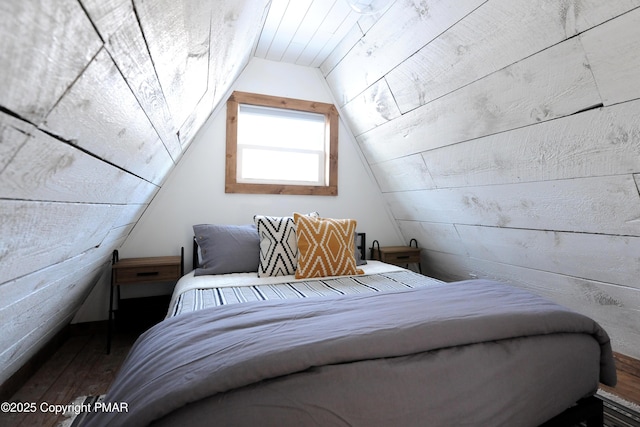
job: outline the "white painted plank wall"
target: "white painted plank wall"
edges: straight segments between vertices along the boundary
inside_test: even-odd
[[[530,229],[640,236],[640,199],[635,181],[631,175],[584,178],[550,181],[548,185],[538,182],[499,185],[411,191],[386,193],[387,198],[396,219]]]
[[[460,6],[461,16],[435,12],[441,3],[429,2],[431,13],[418,23],[415,17],[417,2],[397,1],[386,14],[368,28],[361,27],[362,37],[346,39],[321,67],[347,121],[351,126],[407,243],[415,237],[423,249],[423,272],[449,280],[484,277],[507,281],[532,290],[594,317],[607,327],[613,338],[615,350],[640,359],[640,199],[640,49],[640,0],[605,2],[595,0],[530,2],[523,0],[497,0]],[[404,28],[404,24],[421,29],[422,39]],[[388,30],[385,20],[396,19],[395,30]]]
[[[447,0],[435,0],[430,2],[407,0],[397,0],[391,8],[365,34],[349,52],[326,77],[340,106],[353,98],[385,75],[396,66],[477,7],[487,0],[459,0],[454,3]]]
[[[0,2],[0,247],[0,322],[4,326],[0,339],[0,384],[13,374],[71,319],[98,279],[107,271],[112,250],[120,247],[199,128],[248,62],[267,8],[268,0],[183,1],[75,0],[13,0]]]
[[[359,136],[358,140],[368,160],[373,163],[444,146],[572,114],[601,102],[595,82],[590,70],[585,66],[586,56],[578,40],[572,39],[523,60],[418,108],[412,109],[395,120],[390,121]]]
[[[135,3],[142,30],[145,35],[149,51],[156,67],[156,71],[170,111],[176,122],[180,127],[195,108],[199,100],[207,90],[210,36],[210,26],[212,2],[203,0],[184,2],[169,0],[159,0],[151,2],[141,1]]]
[[[604,105],[611,105],[618,103],[640,98],[640,84],[638,84],[638,71],[640,67],[640,55],[638,51],[638,28],[640,24],[640,11],[636,10],[607,23],[592,31],[584,32],[580,37],[588,57],[591,68],[599,84],[600,91]]]
[[[434,186],[441,188],[475,185],[493,185],[520,182],[529,182],[634,173],[640,170],[640,101],[631,101],[624,104],[589,111],[536,125],[472,140],[463,144],[451,145],[438,150],[426,151],[421,154],[435,180]],[[395,163],[402,163],[404,158],[399,158]],[[386,165],[386,161],[377,165]]]
[[[102,44],[78,2],[71,0],[62,0],[54,2],[43,1],[0,1],[0,60],[3,76],[0,82],[3,91],[0,105],[35,123],[39,123],[55,104],[98,51]]]
[[[469,15],[451,30],[446,32],[395,68],[386,77],[398,102],[405,112],[436,99],[532,55],[536,54],[578,33],[628,10],[638,3],[632,0],[605,2],[594,0],[576,2],[547,0],[533,2],[525,0],[495,0],[487,3]],[[552,78],[549,83],[556,84]]]
[[[138,101],[154,127],[174,161],[178,158],[182,151],[177,133],[177,127],[170,113],[141,30],[133,8],[133,2],[126,0],[84,0],[82,3],[90,16],[114,62],[124,77]]]
[[[108,54],[105,50],[101,50],[75,83],[45,119],[43,130],[58,135],[83,149],[148,181],[159,184],[174,163],[151,124]],[[95,91],[102,85],[106,85],[110,91]]]
[[[67,202],[112,203],[116,204],[145,203],[152,197],[158,187],[75,148],[73,145],[58,140],[39,130],[35,126],[0,113],[0,127],[8,129],[20,130],[27,138],[25,142],[20,138],[2,140],[7,146],[16,145],[11,160],[0,173],[0,179],[3,185],[0,189],[0,199],[19,199],[27,193],[32,200]]]
[[[212,2],[205,0],[212,9],[210,22],[208,75],[207,90],[199,100],[184,122],[180,126],[178,133],[183,149],[193,140],[197,133],[211,115],[215,109],[220,107],[229,95],[230,88],[246,66],[251,58],[258,35],[269,9],[269,0],[227,0]]]
[[[2,336],[2,353],[0,353],[0,364],[6,372],[16,371],[36,353],[43,342],[47,342],[62,328],[68,324],[91,288],[86,283],[94,283],[104,272],[108,265],[104,258],[109,255],[107,250],[97,250],[87,256],[83,255],[17,280],[14,285],[17,287],[36,282],[40,285],[37,291],[0,309],[0,317],[13,319],[11,324],[6,324]]]

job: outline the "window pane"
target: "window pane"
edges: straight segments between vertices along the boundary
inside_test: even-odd
[[[286,148],[316,150],[324,150],[325,140],[325,116],[321,114],[311,113],[248,105],[240,105],[240,110],[238,132],[238,144],[257,145]]]
[[[272,183],[285,182],[289,183],[294,182],[304,183],[306,185],[324,185],[322,153],[314,152],[297,152],[273,150],[256,148],[242,148],[239,152],[238,182],[268,181]]]

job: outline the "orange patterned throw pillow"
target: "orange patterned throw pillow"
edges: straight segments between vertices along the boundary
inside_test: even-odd
[[[356,221],[351,219],[338,219],[310,217],[294,213],[294,219],[296,226],[296,235],[299,254],[297,267],[295,275],[296,279],[331,276],[364,274],[363,270],[357,268],[354,253],[354,235],[356,227]]]

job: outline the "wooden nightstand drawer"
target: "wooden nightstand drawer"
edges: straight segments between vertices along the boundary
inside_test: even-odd
[[[412,253],[402,252],[396,253],[382,254],[381,260],[388,263],[395,264],[417,263],[420,262],[420,255],[419,251],[416,253]]]
[[[377,259],[383,262],[403,266],[410,263],[421,263],[420,248],[409,247],[405,246],[390,246],[388,247],[373,248],[373,259]]]
[[[156,266],[140,267],[119,268],[115,270],[115,284],[133,283],[154,282],[177,280],[180,276],[180,265]]]
[[[177,280],[181,277],[182,269],[182,258],[179,256],[169,256],[165,257],[135,258],[121,259],[113,265],[114,278],[114,285],[118,285],[132,283],[159,282]]]

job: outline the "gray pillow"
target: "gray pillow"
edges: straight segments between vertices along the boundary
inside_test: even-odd
[[[248,272],[257,272],[259,263],[259,238],[256,227],[252,224],[242,225],[226,225],[200,224],[193,226],[194,234],[199,247],[200,257],[199,267],[194,272],[194,276]]]

